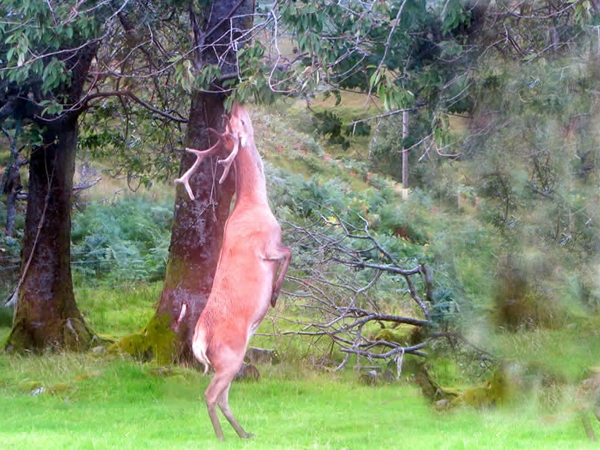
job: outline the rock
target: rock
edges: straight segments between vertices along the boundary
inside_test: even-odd
[[[261,348],[249,347],[246,352],[245,359],[251,364],[276,364],[280,362],[278,354],[276,350],[265,349]]]
[[[40,395],[46,392],[46,388],[43,386],[42,386],[38,388],[33,390],[30,394],[31,396],[35,396]]]
[[[96,355],[100,355],[106,353],[106,347],[102,346],[96,346],[91,349],[91,353]]]
[[[360,375],[359,380],[362,384],[373,386],[379,384],[380,379],[378,374],[376,370],[372,370],[364,374]]]
[[[444,398],[444,399],[439,400],[434,403],[434,408],[439,411],[448,410],[451,406],[451,402],[447,399]]]
[[[393,370],[387,369],[385,369],[382,374],[382,378],[387,382],[391,383],[396,381],[396,377],[392,371]]]
[[[234,378],[234,381],[238,381],[247,380],[256,381],[260,378],[260,374],[258,370],[254,365],[250,364],[246,364],[244,363]]]

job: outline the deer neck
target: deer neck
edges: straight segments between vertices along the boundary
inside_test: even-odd
[[[247,203],[264,205],[268,205],[268,201],[263,164],[259,154],[253,142],[249,141],[245,146],[240,149],[235,161],[236,173],[236,205],[243,203]]]

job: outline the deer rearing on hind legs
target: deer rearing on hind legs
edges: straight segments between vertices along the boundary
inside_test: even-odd
[[[291,257],[291,250],[281,243],[281,230],[269,206],[262,161],[254,143],[253,128],[249,116],[244,107],[234,104],[226,129],[214,146],[205,151],[185,149],[197,155],[197,161],[177,182],[184,184],[192,200],[193,194],[188,182],[191,175],[203,158],[218,151],[223,145],[230,153],[227,159],[218,162],[225,167],[220,183],[227,175],[232,164],[235,168],[236,184],[235,206],[225,224],[222,248],[210,295],[196,325],[192,346],[195,356],[205,367],[205,374],[210,366],[214,368],[215,374],[205,393],[208,412],[217,437],[223,440],[223,434],[216,411],[216,404],[240,437],[247,438],[252,436],[243,429],[234,417],[228,405],[228,393],[233,379],[243,363],[248,341],[266,315],[269,305],[275,306]]]

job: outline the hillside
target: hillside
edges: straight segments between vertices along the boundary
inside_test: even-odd
[[[283,222],[285,242],[294,248],[294,261],[280,306],[271,312],[251,345],[277,349],[284,365],[273,373],[304,369],[332,371],[342,363],[355,364],[354,359],[347,361],[332,341],[313,332],[336,313],[321,307],[322,317],[314,313],[315,304],[341,306],[349,300],[377,313],[423,318],[401,277],[386,273],[364,292],[358,292],[370,282],[369,272],[314,258],[316,246],[306,236],[340,232],[340,225],[356,226],[355,231],[366,230],[405,268],[423,263],[432,269],[432,302],[429,306],[436,327],[431,331],[447,338],[433,340],[426,346],[428,374],[442,385],[462,389],[485,383],[499,366],[506,375],[515,395],[528,399],[541,414],[560,413],[574,401],[573,390],[590,372],[600,354],[599,340],[591,340],[600,316],[577,296],[573,285],[565,285],[558,267],[547,267],[553,252],[547,251],[543,260],[535,241],[506,253],[508,236],[490,218],[491,200],[479,197],[475,188],[465,183],[476,176],[469,162],[453,162],[436,167],[437,188],[414,187],[405,199],[397,181],[375,171],[369,161],[369,139],[354,140],[347,151],[311,133],[310,115],[297,105],[251,108],[258,145],[266,163],[269,194],[277,217]],[[73,264],[77,301],[92,329],[105,336],[119,337],[141,329],[150,317],[159,294],[168,251],[173,185],[160,183],[134,192],[127,190],[127,180],[103,176],[102,181],[79,196],[73,224]],[[384,323],[375,321],[351,336],[406,344],[415,330],[405,326],[386,328]],[[18,240],[3,238],[2,270],[8,274],[18,256]],[[403,360],[402,377],[413,386],[421,384],[417,357],[408,356]],[[343,375],[359,381],[374,367],[382,374],[388,363],[364,359],[358,375]],[[0,340],[7,335],[11,319],[3,312]],[[108,168],[106,160],[88,162],[92,169]],[[13,286],[15,278],[2,277],[5,286]],[[369,261],[385,261],[372,252]],[[418,290],[427,288],[421,279],[416,285]],[[546,276],[555,277],[549,284]]]

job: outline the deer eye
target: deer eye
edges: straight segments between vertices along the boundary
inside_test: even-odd
[[[245,122],[242,118],[241,122],[242,126],[245,126]]]

